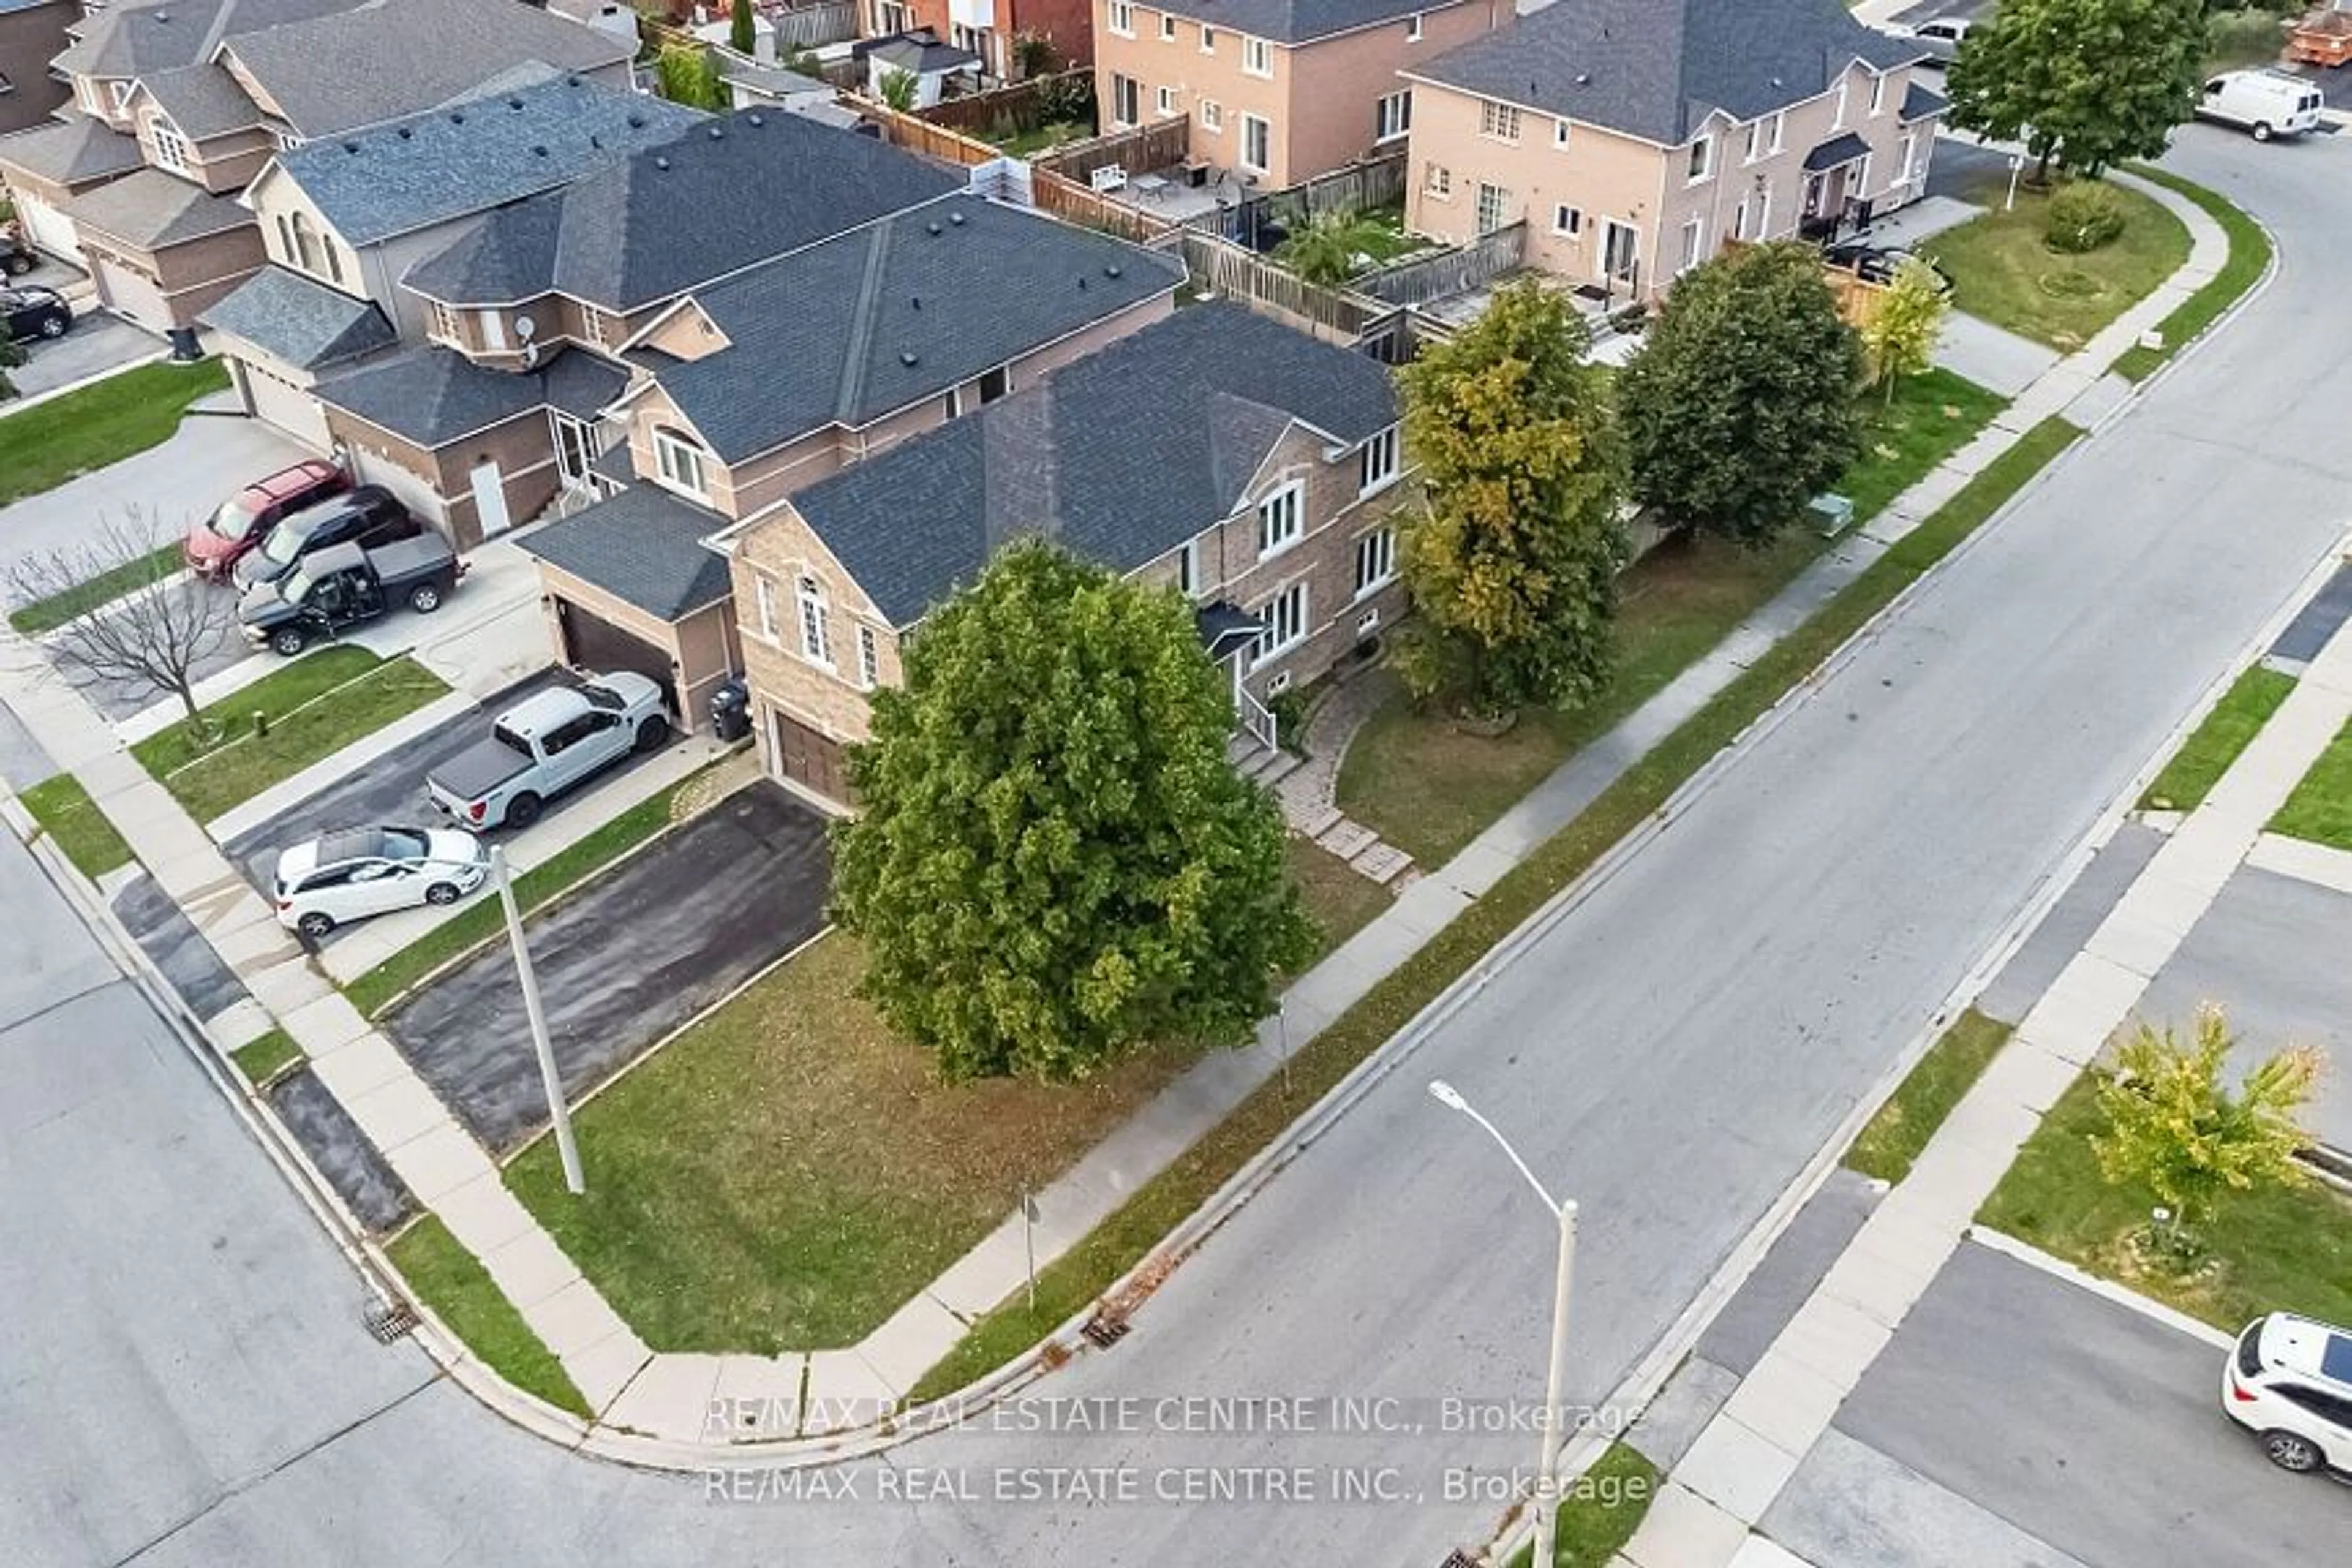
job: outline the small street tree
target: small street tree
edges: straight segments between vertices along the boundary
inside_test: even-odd
[[[730,46],[739,53],[748,55],[755,54],[757,34],[753,7],[751,0],[732,0],[730,22]]]
[[[1466,670],[1467,704],[1481,715],[1500,717],[1528,704],[1572,706],[1591,698],[1608,679],[1617,578],[1630,550],[1620,518],[1626,468],[1622,438],[1612,408],[1606,371],[1586,360],[1590,336],[1563,294],[1531,282],[1501,289],[1487,311],[1453,342],[1433,348],[1402,371],[1405,441],[1423,471],[1426,508],[1403,531],[1402,571],[1418,609],[1417,636],[1436,639],[1448,662]]]
[[[657,58],[656,70],[657,87],[662,97],[690,107],[717,110],[725,108],[727,95],[709,50],[698,45],[674,44],[665,47]]]
[[[1618,392],[1631,446],[1633,494],[1669,517],[1760,548],[1849,467],[1859,453],[1859,417],[1853,398],[1864,372],[1856,334],[1841,321],[1817,251],[1807,244],[1787,241],[1743,247],[1686,273],[1675,283],[1644,344],[1619,376]]]
[[[1999,140],[2020,140],[2040,164],[2038,177],[2046,180],[2053,163],[2082,175],[2096,176],[2118,161],[2160,154],[2172,129],[2191,116],[2200,77],[2206,37],[2203,0],[2004,0],[1998,11],[1971,27],[1947,75],[1952,125]]]
[[[919,82],[915,74],[903,68],[892,68],[885,70],[879,81],[880,97],[887,107],[903,114],[910,114],[916,110],[919,94]]]
[[[223,647],[236,620],[234,596],[188,580],[180,573],[175,552],[164,549],[164,532],[135,511],[122,521],[100,519],[77,543],[28,555],[12,565],[7,574],[20,627],[43,633],[53,658],[62,666],[110,682],[129,683],[177,698],[190,721],[198,719],[194,672],[201,661]]]
[[[864,992],[897,1030],[936,1051],[945,1075],[1076,1079],[1148,1040],[1239,1044],[1275,1006],[1274,976],[1307,958],[1313,932],[1286,874],[1283,823],[1270,796],[1239,778],[1224,754],[1234,721],[1229,686],[1202,648],[1189,607],[1177,595],[1141,587],[1033,540],[1003,551],[973,587],[931,614],[905,650],[905,687],[874,694],[871,742],[852,752],[850,771],[862,815],[836,829],[834,892],[835,917],[867,945]]]
[[[2115,1077],[2101,1086],[2097,1098],[2109,1131],[2093,1141],[2102,1173],[2110,1184],[2137,1186],[2153,1194],[2185,1229],[2206,1223],[2223,1194],[2266,1185],[2296,1184],[2305,1178],[2292,1156],[2306,1141],[2294,1118],[2314,1089],[2323,1059],[2312,1047],[2287,1047],[2254,1067],[2233,1093],[2227,1083],[2228,1060],[2235,1043],[2221,1009],[2208,1003],[2197,1011],[2193,1043],[2179,1041],[2172,1029],[2140,1025],[2117,1051]]]
[[[1874,310],[1860,331],[1871,374],[1882,387],[1888,405],[1901,379],[1921,374],[1930,367],[1950,305],[1941,279],[1927,263],[1912,257],[1900,263],[1888,285],[1877,294]]]

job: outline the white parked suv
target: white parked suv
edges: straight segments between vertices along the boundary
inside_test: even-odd
[[[2300,1473],[2325,1468],[2352,1472],[2352,1331],[2281,1311],[2255,1321],[2242,1333],[2222,1373],[2221,1407],[2230,1418],[2257,1433],[2268,1458],[2284,1468]]]
[[[276,904],[279,923],[315,940],[352,921],[408,907],[452,904],[481,885],[488,867],[486,848],[471,835],[455,830],[382,826],[331,831],[280,853],[276,874]]]

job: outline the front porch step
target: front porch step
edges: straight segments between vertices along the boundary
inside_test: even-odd
[[[1226,753],[1229,761],[1244,778],[1272,787],[1301,766],[1301,759],[1286,750],[1265,748],[1244,735],[1229,740]]]

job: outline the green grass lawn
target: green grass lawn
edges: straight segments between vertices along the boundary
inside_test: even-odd
[[[68,859],[83,874],[93,880],[133,860],[131,849],[74,776],[61,774],[24,790],[19,797],[26,811],[40,824]]]
[[[1092,125],[1077,121],[1055,121],[1029,130],[1003,136],[987,136],[980,139],[991,142],[1010,156],[1027,158],[1070,142],[1087,139],[1095,133]]]
[[[2105,1129],[2093,1075],[2085,1074],[2059,1100],[1977,1216],[1979,1221],[2231,1332],[2263,1312],[2284,1309],[2336,1322],[2352,1322],[2352,1201],[2323,1185],[2231,1194],[2200,1233],[2211,1248],[2211,1268],[2186,1279],[2164,1267],[2145,1267],[2129,1239],[2147,1221],[2156,1199],[2147,1192],[2110,1185],[2102,1178],[2089,1139]]]
[[[93,471],[162,443],[173,434],[190,403],[230,384],[226,369],[217,359],[192,365],[161,363],[136,366],[101,381],[0,418],[0,506],[50,489],[79,475]],[[181,498],[192,505],[210,507],[218,498]],[[163,520],[174,527],[183,521],[175,517]]]
[[[184,720],[131,748],[142,763],[202,823],[209,820],[450,691],[446,684],[408,656],[384,662],[362,649],[345,647],[320,650],[203,710],[208,721],[220,727],[216,742],[207,747],[198,730]],[[266,731],[257,730],[252,714],[268,714]]]
[[[2352,851],[2352,722],[2348,722],[2336,735],[2268,826],[2271,831]]]
[[[58,628],[95,607],[110,603],[135,590],[170,578],[181,569],[181,546],[172,543],[106,571],[73,587],[11,611],[7,619],[12,628],[25,636],[37,636]]]
[[[957,1348],[926,1373],[909,1396],[919,1404],[953,1392],[1016,1359],[1104,1291],[1311,1104],[1555,895],[1661,807],[1673,792],[1916,579],[1959,545],[2081,432],[2053,416],[1969,481],[1963,490],[1633,766],[1585,810],[1292,1057],[1288,1073],[1268,1081],[1061,1258],[1040,1271],[1036,1307],[1017,1294],[982,1318]]]
[[[1895,498],[1979,433],[2005,405],[2005,399],[1939,366],[1897,382],[1891,404],[1883,391],[1866,392],[1860,404],[1867,422],[1863,437],[1863,456],[1834,488],[1853,502],[1856,527],[1872,520]]]
[[[1984,1070],[2012,1031],[2011,1026],[1971,1009],[1964,1012],[1926,1054],[1856,1138],[1843,1162],[1851,1169],[1892,1184],[1902,1181],[1940,1126]]]
[[[855,1344],[1016,1209],[1021,1191],[1041,1189],[1129,1117],[1193,1057],[1186,1049],[1150,1049],[1076,1086],[1000,1079],[952,1086],[937,1081],[930,1054],[896,1037],[852,990],[864,961],[856,940],[836,932],[821,940],[715,1011],[580,1109],[573,1117],[589,1190],[581,1199],[566,1194],[552,1141],[542,1137],[508,1167],[508,1184],[654,1350],[773,1352]]]
[[[1617,1442],[1570,1486],[1558,1507],[1553,1568],[1607,1568],[1617,1552],[1629,1542],[1648,1512],[1662,1478],[1650,1460],[1623,1442]],[[1533,1551],[1532,1545],[1511,1557],[1512,1568],[1526,1568]]]
[[[593,1413],[558,1360],[500,1291],[485,1268],[454,1238],[441,1220],[428,1214],[391,1243],[386,1251],[412,1290],[480,1361],[520,1389],[586,1420]]]
[[[627,808],[537,867],[512,877],[519,908],[527,917],[671,826],[675,816],[675,802],[679,793],[704,775],[700,772]],[[376,1016],[430,973],[499,934],[503,925],[503,909],[495,895],[476,900],[449,920],[344,986],[347,999],[365,1016]]]
[[[2053,252],[2042,241],[2047,194],[2021,185],[2014,211],[1994,210],[1927,240],[1922,247],[1954,279],[1956,308],[2066,353],[2079,347],[2188,260],[2191,243],[2185,225],[2154,200],[2120,186],[2114,187],[2127,213],[2126,226],[2116,241],[2080,257]]]
[[[1317,923],[1320,936],[1316,955],[1318,959],[1339,947],[1394,902],[1389,890],[1351,868],[1347,862],[1308,840],[1293,834],[1285,840],[1289,873],[1300,887],[1303,902]]]
[[[232,1053],[233,1060],[249,1082],[258,1087],[285,1068],[304,1059],[305,1054],[283,1029],[275,1027]]]
[[[2294,689],[2294,678],[2257,665],[2246,668],[2142,795],[2137,804],[2141,809],[2189,811],[2195,809]]]
[[[2257,223],[2229,201],[2210,190],[2151,165],[2130,164],[2130,173],[2170,188],[2200,206],[2222,226],[2229,238],[2229,255],[2216,276],[2158,324],[2165,346],[2155,351],[2135,345],[2119,356],[2113,368],[2117,374],[2136,382],[2151,374],[2182,346],[2195,339],[2252,288],[2269,268],[2273,249],[2269,237]]]

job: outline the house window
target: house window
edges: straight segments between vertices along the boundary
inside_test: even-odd
[[[119,117],[126,111],[128,99],[134,85],[131,80],[115,80],[108,83],[112,112]]]
[[[804,657],[814,662],[830,668],[831,664],[824,601],[821,586],[813,577],[802,576],[798,582],[797,595],[802,648]]]
[[[1162,13],[1160,22],[1160,36],[1162,42],[1173,42],[1176,37],[1177,26],[1176,18],[1171,15]]]
[[[1133,5],[1127,0],[1110,0],[1108,19],[1109,29],[1119,36],[1130,37],[1135,37]]]
[[[1771,155],[1780,153],[1784,149],[1785,112],[1780,111],[1773,114],[1769,122],[1769,142],[1766,154]]]
[[[1192,540],[1186,542],[1176,553],[1176,587],[1189,598],[1198,593],[1200,585],[1198,540]]]
[[[764,574],[755,575],[756,606],[761,635],[772,643],[779,638],[779,628],[774,583]]]
[[[1163,117],[1175,116],[1178,112],[1176,90],[1172,86],[1162,85],[1156,89],[1156,106],[1158,114]]]
[[[1861,159],[1853,189],[1858,195],[1867,195],[1870,189],[1870,177],[1874,155],[1867,153]]]
[[[877,8],[878,36],[894,37],[910,30],[914,20],[910,7],[900,0],[878,0]]]
[[[1759,120],[1750,123],[1747,129],[1743,162],[1752,163],[1764,155],[1766,121]]]
[[[299,265],[299,254],[288,215],[281,213],[276,216],[276,228],[281,258],[290,265]]]
[[[1771,190],[1768,184],[1759,184],[1757,195],[1757,214],[1755,223],[1755,235],[1759,239],[1769,238],[1770,234],[1769,218],[1771,205]]]
[[[869,690],[879,684],[878,637],[871,626],[861,624],[856,627],[859,683]]]
[[[979,399],[983,406],[1006,396],[1011,389],[1011,376],[1009,366],[999,366],[982,374],[979,380]]]
[[[1711,136],[1700,136],[1692,143],[1688,158],[1687,177],[1689,182],[1694,184],[1705,181],[1711,175],[1715,139]]]
[[[1199,106],[1200,120],[1203,131],[1212,133],[1223,133],[1222,105],[1214,100],[1201,100]]]
[[[1847,105],[1847,83],[1842,79],[1838,85],[1834,98],[1832,129],[1841,128],[1844,125]]]
[[[1556,206],[1553,231],[1557,235],[1566,237],[1576,238],[1580,237],[1581,227],[1581,217],[1580,209],[1564,205]]]
[[[1242,118],[1242,144],[1240,161],[1243,169],[1262,174],[1270,169],[1270,122],[1260,116],[1245,113]]]
[[[1408,134],[1411,124],[1412,97],[1410,89],[1385,95],[1376,102],[1376,142],[1394,141]]]
[[[77,95],[85,109],[93,115],[103,113],[97,84],[87,77],[77,81]]]
[[[1113,73],[1111,79],[1111,117],[1115,124],[1131,126],[1139,122],[1139,88],[1135,79],[1119,73]]]
[[[1506,214],[1509,193],[1501,187],[1483,183],[1478,187],[1475,215],[1475,232],[1482,237],[1503,227],[1507,222]]]
[[[1426,194],[1442,198],[1451,198],[1451,175],[1449,167],[1430,161],[1425,166],[1423,189]]]
[[[1243,43],[1243,68],[1245,74],[1265,78],[1272,77],[1270,43],[1263,38],[1244,37]]]
[[[1570,146],[1571,138],[1571,121],[1564,118],[1554,120],[1553,126],[1553,139],[1555,148],[1564,150]]]
[[[159,117],[150,121],[149,127],[152,148],[159,166],[184,174],[188,174],[189,145],[176,130]]]
[[[1486,100],[1481,106],[1481,132],[1486,136],[1508,142],[1517,142],[1520,133],[1521,113],[1517,107]]]
[[[1201,25],[1199,45],[1201,52],[1208,54],[1214,54],[1216,35],[1214,27],[1205,23]]]
[[[1369,438],[1360,449],[1360,495],[1367,495],[1386,488],[1396,480],[1399,469],[1399,431],[1392,426]]]
[[[1416,14],[1408,18],[1405,36],[1407,43],[1416,43],[1422,41],[1423,35],[1423,18],[1422,15]]]
[[[1704,232],[1703,219],[1694,216],[1683,226],[1680,271],[1687,271],[1698,265],[1702,258]]]
[[[1354,589],[1356,596],[1360,597],[1376,590],[1392,579],[1395,574],[1395,531],[1385,528],[1360,535],[1356,542]]]
[[[962,413],[961,387],[950,387],[943,396],[941,405],[943,420],[953,420]]]
[[[1294,480],[1270,495],[1258,507],[1258,544],[1260,558],[1276,553],[1297,542],[1302,529],[1303,486]]]
[[[1916,132],[1905,134],[1902,140],[1902,157],[1896,184],[1908,184],[1914,176],[1916,148]]]
[[[1744,241],[1751,237],[1749,230],[1749,199],[1743,195],[1735,210],[1734,238]]]
[[[656,427],[652,437],[658,477],[673,487],[695,497],[707,499],[709,493],[704,450],[692,438],[667,427]]]
[[[1258,614],[1264,625],[1255,653],[1254,665],[1261,666],[1280,656],[1305,638],[1307,617],[1307,590],[1304,581],[1288,584],[1265,605]]]
[[[1884,113],[1887,79],[1884,73],[1873,75],[1869,112],[1873,117]]]
[[[454,346],[462,346],[457,311],[449,304],[437,300],[429,301],[430,317],[427,335]]]

